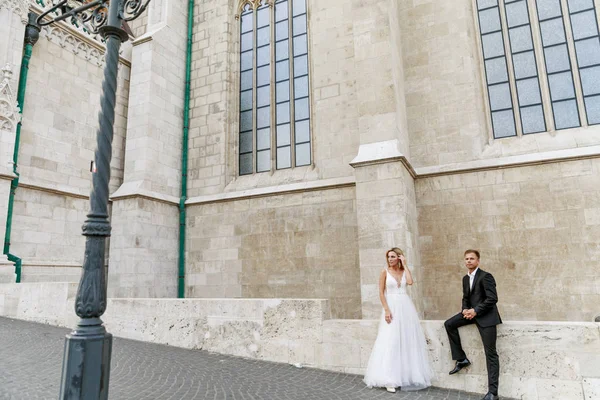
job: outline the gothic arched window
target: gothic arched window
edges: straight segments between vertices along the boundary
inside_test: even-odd
[[[275,1],[259,0],[247,1],[242,4],[240,16],[240,61],[239,174],[243,175],[274,170],[311,165],[311,149],[308,50],[306,0],[279,0]]]

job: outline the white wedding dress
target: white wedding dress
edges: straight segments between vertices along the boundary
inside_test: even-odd
[[[425,389],[431,385],[432,372],[429,361],[425,338],[422,330],[417,312],[412,301],[406,291],[406,279],[404,273],[400,285],[386,268],[386,288],[385,295],[393,319],[389,325],[385,320],[385,312],[382,311],[378,334],[369,360],[364,380],[368,387],[401,387],[402,391]]]

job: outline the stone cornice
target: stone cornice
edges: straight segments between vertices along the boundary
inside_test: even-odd
[[[143,186],[147,183],[144,180],[140,181],[124,182],[110,197],[111,201],[116,201],[135,198],[142,198],[171,205],[179,205],[179,198],[172,196],[159,193],[147,189]]]
[[[187,200],[185,205],[195,205],[219,202],[230,201],[284,194],[321,190],[327,190],[346,187],[351,187],[355,186],[355,177],[345,177],[343,178],[337,178],[279,185],[275,186],[250,189],[246,190],[194,197]]]
[[[600,158],[600,145],[544,152],[488,159],[476,160],[467,162],[428,167],[420,167],[415,169],[418,178],[425,178],[446,175],[450,175],[490,170],[521,167],[558,162],[562,162],[594,158]]]
[[[426,167],[420,167],[414,168],[407,157],[398,151],[397,140],[389,140],[360,146],[358,154],[349,164],[355,168],[372,165],[394,162],[401,162],[414,179],[420,179],[445,175],[451,175],[500,169],[521,167],[551,163],[596,158],[600,158],[600,145],[596,145],[559,150],[534,153],[469,161],[465,162]]]
[[[45,268],[43,267],[52,268],[56,267],[71,268],[82,268],[82,263],[76,263],[64,261],[53,261],[41,260],[37,263],[35,259],[27,259],[22,262],[23,267],[38,267]]]
[[[0,171],[0,180],[11,180],[17,177],[14,175],[11,171],[7,170],[8,171]]]
[[[417,178],[417,173],[414,169],[406,156],[398,150],[399,144],[397,139],[360,145],[357,156],[349,163],[354,168],[399,161],[401,162],[411,176],[415,179]]]
[[[82,199],[89,199],[89,195],[86,195],[67,188],[62,188],[44,185],[45,184],[35,183],[21,178],[19,184],[19,188],[23,188],[38,191],[55,194],[62,195],[68,197]]]

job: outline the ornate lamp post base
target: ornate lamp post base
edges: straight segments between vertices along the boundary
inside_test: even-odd
[[[81,319],[76,329],[66,336],[64,352],[61,387],[59,399],[92,399],[107,400],[108,396],[110,369],[112,342],[112,335],[106,331],[99,317],[89,319]]]

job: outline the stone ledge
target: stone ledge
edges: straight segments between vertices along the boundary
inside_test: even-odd
[[[468,162],[442,165],[429,167],[420,167],[415,169],[418,178],[425,178],[443,175],[450,175],[454,174],[475,172],[498,169],[522,167],[526,166],[543,164],[555,162],[561,162],[600,157],[600,146],[589,146],[585,147],[536,153],[477,160]]]
[[[89,199],[89,195],[84,194],[82,189],[78,190],[75,188],[65,185],[46,183],[39,182],[26,178],[20,177],[19,188],[23,188],[38,191],[55,194],[62,195],[69,197],[83,199]],[[90,185],[91,188],[91,182]]]
[[[414,179],[419,176],[405,155],[399,151],[399,141],[395,139],[391,140],[360,145],[357,156],[350,162],[350,165],[355,168],[365,166],[380,164],[397,161],[401,162],[412,177]]]
[[[134,181],[124,183],[110,196],[110,200],[113,201],[123,200],[133,198],[143,198],[172,205],[178,205],[180,200],[176,197],[155,192],[144,188],[145,181]]]
[[[328,300],[314,299],[124,299],[109,299],[106,313],[103,317],[108,330],[116,336],[188,348],[199,348],[220,353],[309,366],[329,370],[360,374],[364,372],[376,335],[379,322],[374,320],[330,320]],[[580,322],[508,321],[499,327],[498,347],[501,363],[500,396],[525,399],[590,399],[600,392],[600,324]],[[0,284],[0,315],[20,319],[74,328],[77,320],[72,310],[77,287],[77,283],[31,283],[27,284]],[[434,386],[484,393],[487,383],[484,353],[476,326],[461,328],[461,338],[468,356],[474,364],[464,372],[450,377],[447,373],[452,363],[443,321],[421,321],[426,336],[435,377]]]
[[[346,177],[344,178],[336,178],[330,179],[279,185],[275,186],[258,188],[232,192],[227,192],[214,195],[209,195],[193,197],[186,201],[186,205],[194,205],[237,200],[274,195],[288,194],[291,193],[333,189],[345,187],[350,187],[355,185],[355,177]]]

